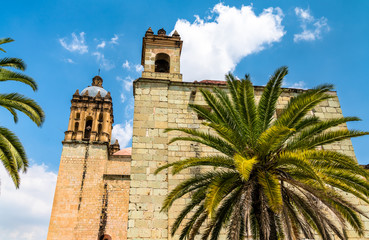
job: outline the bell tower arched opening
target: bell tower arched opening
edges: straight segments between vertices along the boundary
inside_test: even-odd
[[[168,54],[162,53],[160,53],[156,55],[155,60],[155,72],[169,73],[170,71],[170,58]]]
[[[84,139],[89,140],[90,138],[92,127],[93,120],[92,117],[87,117],[86,120],[84,135]]]

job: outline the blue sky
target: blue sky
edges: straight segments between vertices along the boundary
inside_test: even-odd
[[[0,166],[1,185],[0,208],[3,213],[8,208],[7,221],[0,216],[0,226],[7,227],[6,231],[0,227],[0,231],[6,234],[7,239],[36,239],[35,232],[46,234],[53,193],[45,190],[54,188],[62,146],[61,142],[68,124],[70,100],[76,89],[81,90],[91,84],[91,79],[100,69],[104,88],[111,92],[114,104],[115,128],[114,136],[118,138],[123,145],[130,146],[130,140],[133,112],[132,80],[138,78],[142,69],[140,65],[142,38],[149,26],[155,31],[163,27],[170,33],[176,28],[184,41],[182,57],[182,72],[186,81],[209,79],[223,79],[224,74],[229,71],[240,77],[249,72],[255,85],[264,85],[272,71],[283,65],[287,65],[290,71],[285,86],[308,88],[324,83],[333,83],[336,87],[344,116],[359,116],[364,121],[348,125],[354,129],[369,130],[369,112],[366,107],[369,103],[368,85],[369,67],[369,1],[308,1],[304,0],[226,1],[221,2],[204,0],[169,1],[112,1],[3,1],[0,27],[1,37],[11,37],[16,41],[2,46],[8,51],[0,56],[20,57],[29,65],[25,73],[38,81],[39,89],[35,94],[30,88],[17,83],[1,83],[1,92],[17,91],[37,100],[46,112],[46,120],[42,128],[38,128],[26,117],[20,116],[18,124],[13,124],[10,114],[0,108],[1,125],[12,129],[22,141],[32,162],[29,174],[25,176],[20,190],[16,192]],[[360,164],[369,164],[369,137],[353,139],[356,156]],[[35,205],[32,211],[17,199],[30,197],[37,190],[40,197],[32,201]],[[22,211],[26,215],[17,229],[13,223],[20,220],[15,211]],[[42,211],[36,206],[45,206]]]

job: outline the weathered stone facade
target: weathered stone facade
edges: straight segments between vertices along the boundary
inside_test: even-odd
[[[215,153],[210,147],[187,142],[176,142],[168,145],[169,140],[177,136],[186,135],[176,132],[163,133],[164,128],[177,128],[181,127],[208,130],[201,124],[202,120],[198,118],[197,114],[189,109],[188,104],[192,103],[202,105],[207,105],[199,92],[199,88],[210,89],[216,87],[225,88],[225,84],[215,84],[211,81],[197,82],[177,82],[140,78],[134,82],[135,107],[134,114],[130,195],[128,239],[177,239],[178,235],[173,238],[170,235],[170,227],[188,199],[183,198],[176,201],[168,214],[160,213],[161,206],[164,198],[175,186],[192,174],[202,169],[187,170],[173,176],[164,171],[154,176],[154,171],[164,164],[192,157]],[[336,92],[329,92],[335,97],[324,102],[317,107],[310,113],[323,119],[342,117],[342,113]],[[324,147],[328,149],[333,149],[355,157],[352,145],[350,140],[346,140],[339,143]],[[295,96],[303,91],[298,89],[285,89],[278,101],[278,109],[284,108],[291,97]],[[354,197],[347,196],[354,203],[365,209],[369,210],[364,204]],[[260,97],[263,87],[255,87],[255,94]],[[355,237],[354,230],[349,232],[353,239],[363,239]],[[369,230],[369,220],[362,218],[365,224]],[[369,231],[367,231],[365,239],[369,239]]]
[[[141,78],[134,81],[133,87],[135,101],[133,126],[132,155],[127,152],[117,151],[120,147],[115,144],[109,146],[113,119],[111,100],[108,93],[104,96],[97,94],[91,96],[85,90],[73,95],[70,122],[65,137],[48,236],[48,240],[61,239],[77,240],[98,239],[162,239],[178,239],[178,235],[171,237],[170,227],[188,199],[184,198],[177,200],[168,214],[160,212],[164,197],[178,184],[190,176],[205,170],[198,168],[185,171],[173,176],[166,171],[154,175],[155,170],[162,165],[187,158],[215,153],[214,149],[194,143],[178,142],[168,145],[169,140],[181,133],[175,132],[164,133],[164,128],[189,128],[207,130],[202,124],[196,113],[189,109],[188,103],[207,105],[198,89],[226,88],[225,82],[220,81],[182,82],[182,76],[180,72],[180,58],[182,42],[176,30],[170,37],[161,29],[156,36],[150,28],[143,39],[142,56],[143,73]],[[309,113],[324,119],[341,117],[342,113],[336,92],[329,92],[334,97],[315,108]],[[285,88],[278,102],[278,109],[284,108],[291,97],[295,96],[305,90]],[[350,140],[324,147],[328,149],[333,149],[355,157],[354,151]],[[359,238],[350,229],[349,234],[352,240],[369,239],[369,219],[363,219],[365,226],[365,238]],[[347,196],[355,205],[369,213],[369,208],[353,196]],[[93,119],[90,131],[86,136],[87,120]],[[255,86],[255,95],[260,96],[264,88]],[[224,234],[221,239],[225,239]]]

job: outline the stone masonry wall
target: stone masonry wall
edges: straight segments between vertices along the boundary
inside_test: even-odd
[[[53,206],[50,222],[47,240],[58,240],[62,239],[73,240],[85,240],[98,239],[98,235],[108,234],[114,239],[126,239],[128,214],[129,178],[122,178],[121,175],[129,175],[130,161],[117,159],[108,160],[108,150],[106,144],[69,143],[64,142]]]
[[[170,227],[188,199],[184,198],[177,200],[170,210],[168,214],[159,212],[164,198],[175,186],[190,176],[205,169],[192,169],[173,176],[166,171],[154,176],[154,171],[164,164],[169,163],[191,157],[216,153],[211,148],[193,143],[180,141],[168,145],[169,140],[182,134],[176,132],[162,133],[165,128],[175,128],[182,127],[207,130],[194,112],[189,109],[188,104],[192,103],[206,105],[198,88],[213,88],[215,84],[208,84],[164,81],[148,79],[137,79],[135,83],[134,93],[135,99],[132,152],[128,236],[129,240],[140,239],[178,239],[178,234],[171,238]],[[311,113],[323,119],[343,116],[335,91],[331,93],[335,97],[316,107]],[[343,152],[348,155],[355,157],[350,139],[339,143],[324,147],[328,149],[332,149]],[[278,101],[278,109],[282,109],[288,102],[290,98],[298,94],[303,90],[291,89],[285,89]],[[350,196],[346,196],[354,203],[369,213],[369,209],[360,201]],[[365,239],[369,239],[369,223],[367,219],[363,219],[366,228]],[[349,234],[352,240],[360,239],[350,229]],[[255,87],[256,96],[261,96],[262,87]],[[220,238],[225,240],[225,234]],[[224,84],[217,86],[223,88]]]

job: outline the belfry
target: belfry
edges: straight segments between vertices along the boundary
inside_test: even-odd
[[[81,91],[76,91],[71,101],[71,110],[68,127],[63,143],[63,147],[49,228],[47,240],[72,239],[86,240],[91,239],[103,240],[118,239],[126,239],[128,212],[128,193],[129,189],[130,149],[119,150],[119,143],[110,144],[111,140],[113,117],[113,108],[112,99],[109,92],[102,87],[103,79],[99,76],[95,76],[92,81],[92,85]]]
[[[102,88],[102,78],[99,76],[95,76],[92,82],[92,86],[85,88],[80,95],[78,89],[73,96],[71,103],[72,103],[68,129],[65,134],[65,141],[84,141],[106,143],[110,142],[112,128],[112,124],[114,121],[113,117],[112,100],[109,92]]]

